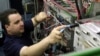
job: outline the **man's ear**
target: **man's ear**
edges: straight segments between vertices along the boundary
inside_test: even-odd
[[[8,29],[8,25],[5,25],[5,29],[7,30]]]

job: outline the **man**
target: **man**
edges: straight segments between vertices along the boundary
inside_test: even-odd
[[[62,38],[62,34],[59,30],[64,27],[66,26],[62,25],[64,26],[59,26],[53,29],[50,34],[39,42],[35,44],[33,44],[32,39],[30,37],[30,32],[35,29],[33,28],[39,23],[47,19],[47,17],[46,13],[42,12],[41,12],[34,17],[30,20],[28,20],[24,22],[23,21],[21,16],[15,9],[11,9],[6,11],[0,15],[0,18],[2,22],[3,27],[5,31],[5,38],[4,45],[3,45],[6,56],[41,56],[46,49],[46,47],[47,49],[49,45],[54,44],[58,42],[60,42],[60,41]]]

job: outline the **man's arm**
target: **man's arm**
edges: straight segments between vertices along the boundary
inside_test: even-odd
[[[44,52],[46,49],[50,44],[47,39],[43,39],[43,40],[36,44],[34,44],[30,46],[26,46],[22,47],[21,51],[20,52],[20,56],[41,56]]]
[[[50,36],[48,36],[39,42],[39,43],[31,45],[32,46],[25,46],[21,48],[20,52],[20,56],[41,56],[48,47],[50,44],[54,44],[61,41],[62,37],[62,34],[59,30],[64,27],[66,26],[57,26],[59,27],[54,28],[49,35]]]
[[[40,12],[40,13],[36,15],[36,16],[32,18],[33,25],[35,26],[43,21],[47,18],[47,16],[45,12]]]

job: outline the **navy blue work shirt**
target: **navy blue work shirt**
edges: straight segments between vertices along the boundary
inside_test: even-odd
[[[4,46],[3,44],[4,51],[6,56],[20,56],[19,53],[20,55],[20,51],[23,46],[29,46],[33,44],[33,42],[30,36],[30,33],[34,28],[32,21],[33,20],[28,20],[24,22],[24,25],[25,31],[22,35],[21,37],[8,35],[8,34],[5,35]]]

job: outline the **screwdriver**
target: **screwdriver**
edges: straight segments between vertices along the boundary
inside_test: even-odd
[[[79,24],[77,23],[73,24],[70,24],[65,26],[65,27],[60,30],[60,32],[62,32],[67,28],[73,28],[79,26]]]

